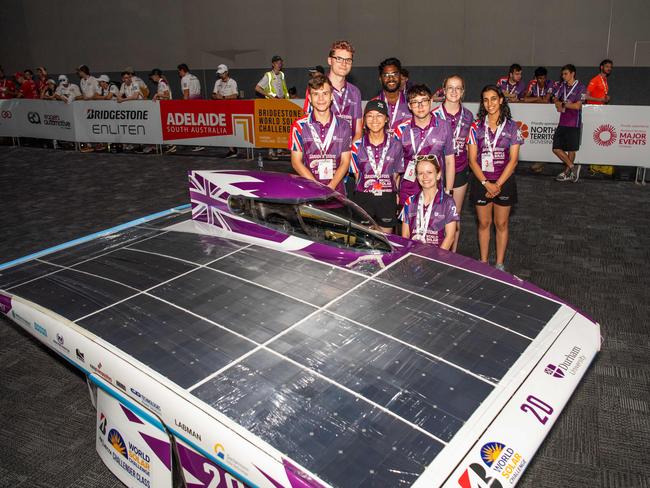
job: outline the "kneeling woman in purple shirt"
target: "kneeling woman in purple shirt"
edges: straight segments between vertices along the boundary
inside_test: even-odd
[[[517,202],[517,191],[514,173],[518,160],[519,149],[523,139],[517,125],[512,119],[508,103],[500,89],[494,85],[488,85],[481,91],[481,100],[476,122],[472,124],[467,142],[469,162],[474,177],[470,183],[470,200],[475,206],[478,218],[478,236],[480,252],[480,261],[488,262],[491,225],[493,221],[496,229],[496,268],[504,271],[504,261],[509,235],[508,229],[511,206]]]
[[[435,155],[427,155],[418,157],[415,168],[418,181],[422,190],[416,195],[407,198],[401,215],[402,225],[402,237],[411,239],[438,246],[443,249],[449,250],[453,244],[457,229],[459,218],[453,198],[440,190],[440,163]]]
[[[372,217],[385,233],[392,233],[392,228],[398,224],[397,217],[398,184],[399,174],[404,172],[404,162],[402,145],[400,141],[388,134],[388,114],[386,102],[379,100],[372,100],[367,103],[364,112],[364,136],[353,143],[351,164],[356,180],[356,186],[352,199]]]

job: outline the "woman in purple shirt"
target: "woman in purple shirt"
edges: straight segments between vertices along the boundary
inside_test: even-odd
[[[398,196],[397,192],[399,176],[404,170],[404,162],[402,145],[400,141],[388,134],[389,121],[387,103],[380,100],[372,100],[367,103],[364,112],[364,123],[365,133],[362,138],[355,141],[352,146],[352,158],[351,165],[356,181],[356,187],[352,199],[372,217],[385,233],[390,233],[397,224],[397,206]]]
[[[402,237],[434,245],[449,251],[455,239],[457,225],[459,218],[453,198],[439,189],[439,181],[441,177],[440,163],[435,155],[424,155],[417,158],[415,170],[421,190],[418,194],[409,197],[406,201],[400,217],[402,221]]]
[[[472,124],[467,142],[468,148],[469,164],[474,177],[470,184],[470,200],[475,206],[478,218],[478,236],[480,252],[480,261],[488,262],[491,225],[494,221],[496,232],[496,268],[504,271],[504,260],[509,236],[508,229],[511,206],[517,202],[517,191],[514,173],[518,160],[519,149],[523,139],[517,125],[512,119],[508,103],[500,89],[494,85],[488,85],[481,91],[481,101],[476,121]]]

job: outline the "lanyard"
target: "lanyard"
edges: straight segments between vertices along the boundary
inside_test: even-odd
[[[415,132],[411,126],[409,133],[414,153],[413,159],[415,160],[421,151],[426,140],[429,136],[433,128],[430,126],[426,133],[425,133],[416,149],[415,138],[413,134]]]
[[[396,102],[395,107],[391,114],[390,115],[390,123],[389,127],[393,129],[394,125],[401,102],[402,97],[404,93],[400,90],[399,96]],[[389,110],[391,108],[390,103],[387,101],[383,91],[382,91],[380,99],[381,97],[386,103],[388,107]]]
[[[578,80],[575,80],[573,85],[572,86],[571,90],[567,93],[566,91],[567,85],[565,81],[564,88],[564,100],[562,101],[566,102],[568,99],[568,98],[574,90],[576,87],[578,83]]]
[[[364,141],[364,148],[368,157],[371,167],[377,179],[381,178],[384,162],[388,151],[390,147],[391,142],[391,138],[385,135],[384,147],[381,154],[379,161],[377,162],[374,155],[374,147],[366,147]]]
[[[601,75],[601,78],[605,93],[605,95],[608,95],[608,83],[607,78]]]
[[[463,116],[464,109],[461,104],[461,106],[460,111],[456,128],[455,128],[453,136],[453,140],[454,148],[456,148],[456,145],[460,134],[461,126],[462,128]],[[443,106],[443,114],[444,112],[444,104]]]
[[[336,100],[336,96],[333,92],[332,101],[337,115],[343,115],[343,111],[345,110],[346,104],[348,97],[349,91],[347,86],[347,82],[346,82],[342,90],[344,93],[341,103],[341,104],[340,108]]]
[[[537,95],[535,96],[544,96],[546,93],[546,83],[543,89],[543,93],[540,93],[540,90],[539,85],[537,82],[535,83]]]
[[[506,119],[498,126],[495,134],[495,138],[493,142],[490,141],[489,134],[489,126],[487,116],[484,120],[485,129],[484,134],[485,143],[487,146],[492,157],[493,156],[498,140],[506,124]]]
[[[307,124],[310,129],[312,136],[313,140],[321,154],[321,158],[324,157],[331,144],[333,138],[336,122],[336,118],[333,113],[331,115],[332,120],[324,141],[323,142],[321,138],[311,123],[309,119],[307,120]]]
[[[425,214],[424,207],[424,203],[425,197],[423,192],[421,192],[419,198],[418,204],[417,213],[416,229],[415,238],[420,237],[422,243],[426,241],[426,233],[428,229],[431,217],[432,212],[435,202],[435,194]]]

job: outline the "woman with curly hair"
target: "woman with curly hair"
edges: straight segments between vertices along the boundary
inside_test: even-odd
[[[514,173],[518,161],[519,149],[523,139],[517,125],[512,119],[508,103],[500,89],[494,85],[486,85],[481,92],[480,105],[476,120],[471,126],[467,142],[469,164],[474,176],[470,184],[470,200],[475,206],[478,219],[478,236],[481,262],[488,262],[491,226],[494,221],[496,233],[496,268],[504,271],[504,261],[509,235],[509,219],[511,208],[517,201],[517,191]]]

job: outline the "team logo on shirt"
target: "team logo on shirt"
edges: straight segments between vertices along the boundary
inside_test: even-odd
[[[595,129],[593,133],[593,139],[596,144],[603,147],[611,146],[616,142],[617,138],[617,133],[615,129],[612,125],[608,124],[602,124]]]

